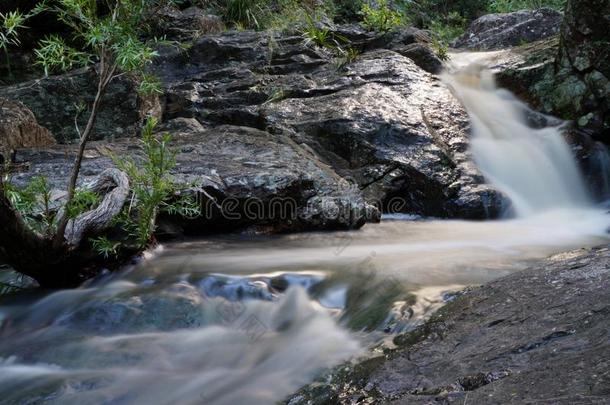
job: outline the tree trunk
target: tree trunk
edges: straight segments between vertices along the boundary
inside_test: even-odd
[[[90,250],[87,245],[80,242],[87,234],[103,232],[110,224],[112,219],[120,212],[129,193],[129,182],[125,174],[116,169],[108,169],[91,185],[92,189],[99,191],[111,188],[97,208],[81,215],[69,223],[67,238],[74,244],[62,243],[58,246],[51,237],[45,237],[33,231],[26,225],[21,216],[13,207],[5,194],[1,180],[0,183],[0,222],[3,227],[0,237],[0,255],[4,261],[17,271],[32,278],[45,288],[59,288],[74,287],[98,273],[102,268],[119,263],[124,256],[115,261],[102,259],[97,253]],[[124,251],[125,256],[132,252]]]
[[[114,76],[116,66],[109,56],[102,51],[100,63],[100,70],[97,91],[86,127],[80,136],[79,149],[73,167],[67,190],[66,208],[70,205],[74,197],[77,182],[86,146],[92,133],[103,97],[107,88]],[[68,224],[69,218],[66,216],[67,210],[64,210],[64,214],[60,216],[56,235],[54,241],[56,248],[65,242],[64,235]]]

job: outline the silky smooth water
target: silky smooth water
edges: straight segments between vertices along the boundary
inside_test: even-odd
[[[470,145],[476,163],[488,181],[508,196],[514,206],[517,215],[522,217],[557,209],[575,209],[591,207],[593,204],[569,145],[563,137],[559,126],[536,129],[529,127],[526,117],[528,107],[506,90],[497,88],[492,73],[480,65],[470,65],[451,73],[446,73],[443,78],[468,111],[472,127]]]
[[[395,333],[413,328],[465,286],[480,284],[527,267],[550,254],[608,242],[609,216],[590,202],[574,162],[557,129],[534,130],[526,126],[521,105],[510,94],[496,89],[485,70],[469,68],[444,78],[469,111],[473,125],[473,155],[487,179],[512,199],[518,219],[482,222],[431,220],[393,217],[352,232],[312,233],[272,237],[228,236],[163,246],[148,254],[142,262],[117,274],[110,274],[75,290],[15,294],[0,301],[0,403],[100,404],[272,404],[291,394],[326,368],[367,354],[367,349]]]

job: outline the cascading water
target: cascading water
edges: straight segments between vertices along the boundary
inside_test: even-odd
[[[470,113],[473,129],[472,152],[483,174],[512,200],[519,219],[481,222],[425,220],[387,220],[354,232],[286,235],[269,238],[219,238],[170,246],[136,266],[79,289],[49,293],[19,294],[0,302],[0,403],[99,404],[274,404],[310,381],[322,370],[361,354],[366,344],[378,344],[388,334],[412,327],[444,303],[443,293],[483,283],[526,267],[529,261],[572,248],[607,243],[608,216],[602,211],[593,209],[571,153],[556,127],[534,130],[525,123],[525,107],[509,93],[496,88],[488,71],[473,67],[444,77]],[[556,211],[576,213],[557,217]],[[551,216],[537,215],[551,211]]]
[[[491,71],[478,64],[472,64],[466,67],[444,75],[444,79],[467,110],[471,120],[472,127],[471,150],[476,163],[489,182],[505,193],[512,203],[517,216],[524,217],[555,210],[586,209],[593,206],[570,148],[562,135],[559,127],[549,127],[541,129],[535,129],[529,126],[526,119],[528,107],[518,100],[508,91],[497,88]]]

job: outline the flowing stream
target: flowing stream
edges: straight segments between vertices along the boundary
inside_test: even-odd
[[[79,289],[48,293],[37,291],[7,297],[0,304],[0,402],[26,404],[273,404],[312,380],[322,370],[365,355],[368,349],[397,333],[414,327],[466,286],[480,284],[519,270],[548,255],[569,249],[607,242],[608,216],[591,202],[571,154],[557,128],[532,129],[526,124],[525,107],[508,92],[496,89],[489,72],[474,66],[446,75],[444,79],[467,108],[473,125],[472,152],[485,177],[512,200],[516,218],[489,222],[445,221],[396,216],[386,218],[378,225],[369,224],[360,231],[337,233],[313,233],[272,237],[228,236],[163,246],[123,273],[107,275]]]

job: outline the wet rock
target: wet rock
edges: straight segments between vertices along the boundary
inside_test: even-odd
[[[349,371],[342,373],[335,370],[329,380],[322,379],[314,392],[308,387],[286,402],[294,404],[316,403],[316,392],[323,392],[325,397],[342,398],[335,403],[348,404],[349,398],[356,394],[373,403],[443,404],[468,400],[478,404],[549,402],[561,404],[584,403],[605,403],[610,394],[608,328],[610,320],[610,299],[607,292],[610,287],[610,251],[607,246],[590,250],[584,249],[556,255],[529,270],[513,274],[478,288],[468,290],[442,309],[421,327],[394,340],[399,347],[363,372],[356,372],[357,367],[347,366]]]
[[[2,160],[7,162],[12,159],[15,150],[23,148],[40,148],[49,146],[55,144],[55,140],[49,130],[38,124],[34,115],[26,106],[21,103],[0,98],[0,156]]]
[[[319,80],[308,80],[309,92],[321,96],[288,98],[266,105],[263,113],[269,126],[288,133],[299,143],[306,143],[342,176],[354,180],[370,202],[377,204],[385,212],[409,212],[423,215],[481,217],[497,215],[502,198],[482,184],[483,180],[470,160],[467,149],[468,123],[466,113],[442,84],[419,68],[408,58],[390,50],[378,50],[364,54],[340,75],[323,75]]]
[[[429,73],[437,74],[441,72],[443,67],[443,63],[436,55],[429,46],[419,43],[415,43],[401,47],[394,47],[393,50],[410,59],[418,66]]]
[[[600,201],[604,201],[610,194],[610,159],[607,146],[610,142],[605,129],[604,117],[608,108],[604,106],[606,94],[597,100],[592,92],[592,88],[581,83],[581,75],[569,69],[557,69],[556,58],[559,52],[560,39],[555,37],[496,53],[492,63],[499,85],[509,89],[531,106],[545,114],[534,113],[527,116],[528,120],[533,127],[559,126],[562,122],[554,117],[572,121],[569,126],[564,126],[564,133],[575,154],[592,193]],[[586,114],[583,119],[578,118],[582,114]],[[589,109],[583,109],[586,103]]]
[[[75,116],[80,127],[84,129],[88,116],[87,108],[92,104],[96,89],[96,76],[91,70],[79,70],[68,74],[50,77],[0,88],[0,96],[9,99],[21,102],[31,110],[40,124],[49,129],[59,142],[70,142],[78,138],[75,128]],[[160,115],[161,107],[156,96],[143,98],[138,95],[136,85],[133,81],[125,77],[120,77],[111,83],[102,101],[102,107],[98,116],[93,135],[94,139],[110,139],[136,135],[145,115]],[[79,109],[84,106],[84,111],[79,113]]]
[[[178,234],[178,229],[221,230],[256,225],[277,230],[350,229],[362,226],[367,219],[378,220],[380,211],[446,217],[481,218],[497,216],[502,209],[503,197],[486,185],[468,153],[468,116],[444,85],[427,71],[438,71],[438,62],[425,45],[426,37],[420,30],[408,29],[385,35],[368,33],[355,26],[332,27],[333,35],[348,38],[362,53],[355,61],[338,67],[333,52],[305,42],[300,35],[234,31],[204,36],[195,40],[189,48],[163,47],[151,71],[161,78],[165,91],[161,103],[164,107],[161,129],[171,133],[179,150],[176,178],[196,185],[197,194],[205,208],[206,216],[196,221],[179,221],[179,227],[164,227],[168,234]],[[133,133],[143,114],[136,98],[128,98],[127,106],[120,105],[121,96],[131,94],[127,88],[115,90],[115,100],[98,124],[102,134],[120,128],[115,138]],[[64,118],[61,123],[54,121],[60,132],[69,132],[69,109],[46,90],[54,82],[63,93],[65,85],[83,77],[76,73],[48,79],[28,90],[24,85],[2,89],[16,95],[42,94],[63,111],[44,110],[45,118],[52,121],[51,112]],[[20,160],[33,162],[32,171],[15,179],[20,183],[33,173],[48,173],[58,185],[64,183],[68,167],[65,150],[53,150],[21,154]],[[101,145],[92,145],[83,170],[84,177],[92,176],[110,164]],[[294,202],[282,208],[291,212],[289,218],[281,218],[269,207],[279,199]],[[135,141],[116,142],[107,148],[133,153]],[[229,218],[223,205],[234,204],[238,219]],[[253,198],[264,206],[247,206]],[[255,218],[248,218],[247,210],[255,210]]]
[[[555,73],[553,90],[549,95],[553,98],[555,110],[570,112],[579,127],[589,132],[597,139],[610,145],[610,51],[610,35],[607,28],[607,21],[610,14],[610,0],[594,1],[568,1],[566,8],[566,17],[562,26],[560,52],[557,61],[558,69]]]
[[[152,29],[157,37],[164,37],[169,40],[180,41],[192,40],[206,34],[217,33],[225,30],[225,26],[220,17],[214,15],[208,14],[203,10],[197,7],[190,7],[183,10],[173,6],[165,6],[159,13],[159,14],[152,23]]]
[[[464,35],[457,39],[451,46],[457,48],[480,50],[489,50],[505,48],[539,40],[555,35],[559,33],[563,16],[560,12],[547,8],[542,8],[537,10],[525,10],[502,14],[489,14],[481,17],[472,23]]]
[[[332,32],[351,41],[353,46],[366,51],[355,61],[337,70],[333,55],[326,50],[304,42],[301,36],[278,36],[269,33],[231,32],[208,36],[195,41],[189,50],[167,49],[154,68],[166,86],[165,120],[195,118],[204,128],[227,124],[251,127],[266,131],[278,137],[285,136],[326,167],[355,186],[351,194],[364,194],[366,201],[384,211],[405,212],[428,215],[479,218],[498,215],[503,198],[483,184],[483,178],[471,162],[467,150],[468,116],[442,84],[419,67],[436,72],[440,64],[425,47],[426,35],[421,31],[410,29],[380,36],[365,32],[355,26],[337,26]],[[315,209],[308,212],[310,222],[326,223],[313,218]],[[337,205],[347,207],[343,198]]]
[[[589,3],[569,1],[559,40],[550,40],[514,49],[514,56],[500,67],[498,76],[502,85],[514,90],[536,108],[564,119],[574,121],[578,128],[596,140],[610,144],[610,72],[610,55],[607,51],[610,45],[610,38],[607,28],[600,15],[608,15],[610,11],[610,1],[593,1]]]
[[[186,185],[195,193],[203,208],[203,215],[195,219],[172,218],[171,222],[178,224],[188,232],[226,231],[251,225],[270,226],[277,231],[316,229],[349,229],[361,227],[366,219],[367,210],[364,199],[358,191],[351,190],[348,183],[320,161],[307,149],[297,144],[288,137],[275,135],[249,127],[223,126],[205,130],[196,120],[181,119],[176,122],[170,121],[165,128],[173,128],[173,146],[178,152],[176,157],[175,180]],[[18,184],[25,184],[30,177],[38,173],[46,173],[53,188],[61,190],[65,188],[75,149],[66,145],[41,151],[23,151],[17,154],[17,160],[30,162],[30,172],[15,174],[14,181]],[[112,144],[93,142],[85,154],[81,181],[86,182],[113,164],[108,154],[137,157],[141,152],[137,139],[122,139]]]

